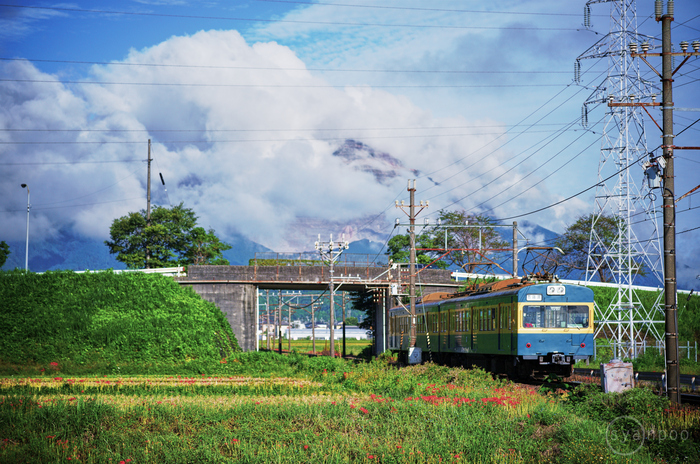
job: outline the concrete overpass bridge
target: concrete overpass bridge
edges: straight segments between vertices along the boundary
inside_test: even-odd
[[[225,315],[243,351],[256,350],[258,337],[258,297],[261,290],[305,290],[316,291],[328,289],[330,284],[330,269],[325,266],[288,262],[277,265],[257,266],[188,266],[186,277],[175,277],[181,285],[189,286],[206,300],[216,304]],[[376,317],[376,346],[379,353],[386,350],[388,309],[394,305],[396,294],[407,294],[409,277],[407,266],[381,267],[346,262],[334,265],[333,283],[336,289],[342,291],[363,291],[372,289],[378,293]],[[425,294],[442,291],[455,291],[459,284],[451,279],[451,270],[418,269],[417,290]]]

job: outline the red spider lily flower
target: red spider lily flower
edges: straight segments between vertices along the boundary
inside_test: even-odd
[[[361,406],[360,411],[365,414],[369,414],[369,412],[366,408],[362,407]]]
[[[374,459],[375,457],[374,455],[368,454],[367,457],[369,459]]]
[[[400,445],[396,445],[397,450],[398,449],[401,449],[403,447]]]
[[[356,406],[352,404],[350,406],[351,409],[355,409]]]
[[[50,365],[53,366],[58,366],[58,362],[51,362]]]
[[[308,450],[309,446],[310,445],[304,445],[304,450]]]
[[[232,444],[238,444],[239,442],[239,440],[235,438],[233,439],[232,440]]]

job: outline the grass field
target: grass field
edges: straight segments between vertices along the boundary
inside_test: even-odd
[[[5,377],[0,380],[0,462],[160,463],[211,462],[297,463],[340,462],[395,463],[452,462],[516,463],[521,462],[700,462],[700,410],[671,408],[666,400],[642,389],[619,395],[606,395],[589,386],[570,391],[561,383],[542,389],[496,380],[482,371],[447,368],[430,364],[397,368],[379,359],[369,363],[270,353],[243,353],[213,366],[211,374],[154,376],[70,376],[62,373],[60,365],[48,366],[42,375]]]
[[[291,343],[291,350],[301,353],[314,353],[314,342],[309,339],[290,340],[282,339],[282,351],[288,351]],[[368,340],[346,339],[346,354],[349,356],[357,356],[365,349],[372,346],[372,341]],[[315,345],[315,353],[326,353],[330,351],[330,340],[316,340]],[[343,345],[342,340],[335,340],[335,350],[342,355]],[[269,342],[273,351],[278,350],[280,340],[276,339]],[[267,346],[265,339],[260,344],[261,349],[265,349]]]

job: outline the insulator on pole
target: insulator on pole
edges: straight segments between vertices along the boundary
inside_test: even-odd
[[[575,62],[574,77],[574,81],[579,84],[581,75],[580,76],[581,70],[581,65],[579,60],[576,60]]]
[[[587,108],[584,104],[581,108],[581,123],[583,127],[587,127],[588,123]]]
[[[669,16],[673,17],[674,15],[674,2],[673,0],[669,0],[667,4],[667,12]]]
[[[590,6],[585,4],[584,9],[584,27],[591,27],[591,13]]]
[[[663,15],[663,11],[662,0],[656,0],[655,5],[655,12],[656,20],[660,20],[661,16]]]

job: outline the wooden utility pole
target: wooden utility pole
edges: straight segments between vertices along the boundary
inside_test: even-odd
[[[424,206],[422,200],[418,206],[415,202],[416,180],[408,180],[409,203],[408,207],[409,227],[409,245],[410,249],[409,256],[409,309],[411,321],[410,322],[410,346],[415,347],[417,338],[416,327],[416,312],[415,308],[416,292],[416,253],[415,232],[416,206],[420,207],[418,213],[428,206],[428,201]],[[396,206],[406,210],[402,200],[400,206],[397,200]]]
[[[676,269],[675,231],[674,165],[673,104],[672,89],[673,62],[671,36],[671,21],[673,21],[673,9],[671,0],[668,13],[659,18],[662,24],[662,74],[663,96],[662,104],[663,118],[663,155],[666,165],[663,171],[663,193],[664,253],[665,331],[668,396],[672,403],[680,403],[680,378],[678,345],[677,292]]]
[[[698,147],[683,147],[674,145],[673,113],[674,109],[673,94],[673,75],[692,57],[700,56],[700,41],[696,40],[692,44],[693,52],[688,52],[688,41],[680,41],[681,52],[673,52],[671,37],[671,23],[674,19],[674,1],[667,1],[667,10],[664,15],[662,0],[655,0],[655,15],[657,22],[661,22],[662,30],[662,53],[648,53],[650,46],[648,42],[641,44],[642,53],[638,53],[637,43],[630,44],[631,57],[640,57],[661,78],[663,91],[661,108],[663,116],[662,129],[662,157],[658,158],[658,163],[663,170],[663,197],[664,285],[665,345],[668,396],[671,402],[680,404],[680,376],[679,363],[676,260],[676,232],[674,150],[683,149],[698,149]],[[660,56],[662,60],[662,72],[660,73],[645,59],[651,56]],[[683,61],[674,69],[673,56],[685,57]]]

